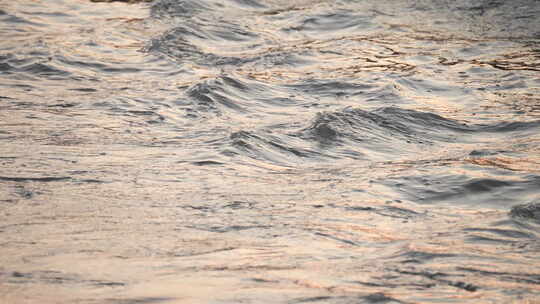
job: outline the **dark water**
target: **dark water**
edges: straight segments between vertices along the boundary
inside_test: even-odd
[[[432,1],[318,0],[160,0],[144,4],[101,3],[79,0],[0,0],[0,303],[540,303],[540,2],[534,0]]]

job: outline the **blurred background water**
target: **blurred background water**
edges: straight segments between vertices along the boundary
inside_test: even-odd
[[[480,1],[416,0],[391,1],[359,0],[157,0],[150,3],[96,3],[80,0],[0,0],[0,303],[536,303],[540,295],[540,2],[535,0],[484,0]]]

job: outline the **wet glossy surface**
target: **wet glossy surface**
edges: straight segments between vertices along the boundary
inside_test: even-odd
[[[145,4],[101,3],[80,0],[0,1],[0,303],[536,303],[540,295],[540,1],[401,1],[161,0]]]

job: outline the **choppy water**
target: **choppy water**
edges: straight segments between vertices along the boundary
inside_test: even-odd
[[[320,0],[160,0],[144,4],[101,3],[79,0],[0,0],[0,303],[539,303],[540,287],[540,2],[534,0],[432,1]]]

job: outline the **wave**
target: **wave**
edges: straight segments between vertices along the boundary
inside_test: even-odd
[[[540,121],[507,123],[503,122],[487,125],[468,124],[455,120],[445,118],[436,114],[394,107],[384,107],[370,111],[354,108],[346,108],[338,111],[318,113],[312,120],[302,127],[302,123],[291,123],[272,130],[266,129],[251,131],[246,130],[232,134],[233,145],[245,156],[270,160],[278,158],[267,156],[272,153],[288,155],[290,164],[312,158],[317,161],[322,158],[341,159],[391,159],[415,154],[424,149],[436,149],[446,143],[467,143],[474,142],[476,136],[483,136],[487,133],[502,134],[500,133],[528,130],[535,133],[540,127]],[[473,183],[464,187],[473,191],[485,187],[491,188],[488,181],[477,184]],[[292,131],[297,126],[300,130]],[[285,160],[280,159],[280,164]]]

